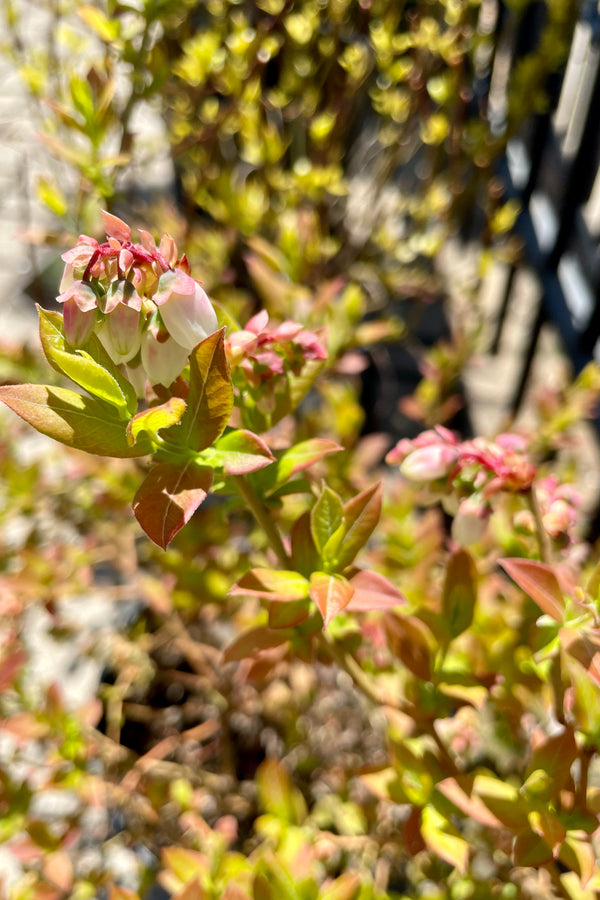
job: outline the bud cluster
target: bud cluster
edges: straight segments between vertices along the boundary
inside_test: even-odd
[[[243,329],[230,335],[226,341],[226,350],[234,382],[238,391],[253,393],[257,407],[266,413],[276,394],[286,390],[288,374],[299,375],[307,362],[326,360],[327,354],[316,333],[304,329],[301,324],[288,320],[277,326],[269,326],[269,315],[264,309],[249,320]],[[261,390],[267,382],[271,382],[269,391]]]
[[[148,231],[140,230],[140,243],[133,243],[131,229],[124,221],[104,211],[102,217],[107,239],[103,244],[85,235],[80,236],[76,246],[62,255],[65,265],[58,300],[63,306],[65,336],[71,347],[82,347],[94,332],[114,363],[126,367],[126,374],[141,397],[147,383],[169,387],[182,371],[193,348],[218,328],[216,315],[209,299],[199,283],[191,277],[187,257],[179,257],[175,241],[168,235],[163,235],[158,246]]]
[[[459,442],[455,435],[444,427],[439,426],[421,434],[413,440],[403,439],[387,454],[386,461],[390,464],[398,464],[403,475],[409,480],[424,486],[431,500],[441,502],[446,510],[454,516],[452,531],[453,538],[462,544],[474,543],[483,538],[492,509],[491,500],[498,493],[526,494],[531,490],[536,472],[526,453],[526,442],[522,436],[510,433],[500,435],[493,441],[480,438]],[[571,486],[559,484],[554,476],[536,481],[536,495],[540,508],[543,525],[549,536],[563,546],[572,541],[579,497]],[[529,511],[524,510],[516,516],[515,523],[520,530],[534,530],[534,523],[532,519],[530,529],[525,527],[532,516]]]

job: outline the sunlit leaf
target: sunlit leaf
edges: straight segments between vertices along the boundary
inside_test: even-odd
[[[39,332],[43,350],[51,365],[94,396],[122,410],[129,415],[136,410],[137,399],[133,388],[112,362],[93,334],[84,349],[75,349],[70,347],[65,340],[62,317],[59,313],[45,310],[38,307],[39,317]]]
[[[281,820],[293,824],[300,824],[307,814],[306,806],[301,794],[293,785],[289,775],[282,763],[273,758],[267,758],[259,767],[256,774],[256,780],[259,802],[264,810]]]
[[[422,811],[421,834],[428,848],[434,853],[464,874],[467,870],[469,858],[469,843],[459,834],[458,830],[435,809],[431,806],[426,806]]]
[[[282,601],[290,601],[304,599],[308,596],[309,581],[296,572],[263,568],[255,568],[246,573],[230,590],[230,594],[239,594],[262,597]]]
[[[365,490],[344,504],[343,512],[344,518],[344,534],[340,549],[337,554],[336,562],[339,569],[343,569],[351,563],[358,552],[364,547],[377,524],[381,515],[382,494],[381,483]]]
[[[309,467],[329,454],[341,451],[342,447],[333,441],[320,438],[316,438],[300,442],[284,452],[277,461],[276,472],[276,485],[283,484],[294,474]]]
[[[211,449],[209,458],[210,464],[223,470],[226,475],[238,475],[251,473],[270,465],[274,460],[272,453],[261,438],[247,430],[234,430],[220,437]]]
[[[138,441],[132,448],[127,441],[125,422],[106,404],[92,398],[84,397],[69,390],[52,386],[24,384],[0,386],[0,400],[40,432],[68,446],[94,454],[121,458],[142,456],[152,452],[152,445],[144,439]]]
[[[128,442],[133,446],[141,433],[146,433],[153,438],[157,437],[160,430],[178,423],[183,415],[186,407],[185,401],[178,397],[171,397],[164,404],[148,408],[139,413],[130,420],[126,430]],[[172,434],[176,434],[175,430]]]
[[[352,599],[355,590],[346,579],[339,575],[330,575],[319,572],[311,574],[309,596],[316,604],[324,620],[325,629],[330,623],[342,610],[346,608]]]
[[[343,507],[342,502],[338,495],[328,487],[324,486],[320,496],[315,504],[311,513],[311,532],[317,550],[323,555],[325,548],[332,537],[337,534],[341,539],[343,520]]]
[[[233,405],[233,391],[224,346],[224,328],[208,337],[197,346],[190,356],[190,387],[186,411],[177,429],[181,429],[180,442],[196,451],[200,451],[213,444],[222,433],[228,423]]]

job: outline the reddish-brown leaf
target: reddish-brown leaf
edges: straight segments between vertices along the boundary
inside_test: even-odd
[[[327,628],[330,623],[341,611],[347,607],[354,595],[354,589],[346,579],[339,575],[329,575],[324,573],[316,572],[311,575],[309,595],[316,604],[324,620],[324,627]]]
[[[417,617],[395,615],[391,613],[387,613],[384,619],[384,625],[390,650],[411,672],[424,681],[429,681],[431,677],[431,641],[430,634],[426,626]]]
[[[138,521],[146,533],[156,544],[165,549],[178,531],[186,524],[205,498],[212,484],[213,474],[211,469],[199,467],[191,463],[181,466],[166,464],[160,464],[152,468],[136,493],[133,502],[133,510]]]
[[[464,814],[485,826],[492,828],[502,828],[502,823],[486,806],[478,796],[472,796],[473,776],[461,775],[455,778],[450,777],[438,782],[437,789]]]
[[[389,609],[399,605],[406,605],[406,598],[391,582],[382,575],[374,571],[366,570],[359,570],[348,581],[355,592],[349,604],[349,609],[353,611],[363,611]]]
[[[516,558],[498,560],[506,572],[528,596],[536,602],[543,612],[547,614],[559,622],[563,622],[565,605],[564,598],[557,579],[551,568],[543,563],[526,559]]]
[[[26,659],[26,653],[22,650],[18,650],[0,664],[0,692],[12,686],[17,673],[24,663]]]
[[[366,544],[380,518],[382,501],[382,493],[381,482],[362,492],[347,502],[344,507],[345,532],[341,546],[337,556],[338,568],[341,570],[350,564],[356,555]]]
[[[244,632],[225,649],[223,656],[224,662],[239,661],[251,656],[258,651],[279,646],[289,641],[293,634],[292,629],[272,629],[265,626],[258,626]]]
[[[220,436],[228,423],[233,405],[233,391],[229,369],[224,347],[224,328],[208,337],[197,346],[190,356],[190,387],[185,414],[177,427],[179,440],[195,451],[200,451],[213,444]]]

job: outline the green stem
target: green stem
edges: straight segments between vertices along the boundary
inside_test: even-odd
[[[283,568],[290,569],[291,561],[269,511],[265,508],[253,487],[243,475],[233,477],[237,490],[249,509],[269,540],[271,546]]]
[[[535,523],[536,535],[538,541],[541,560],[548,565],[552,562],[552,556],[550,540],[548,535],[544,527],[541,512],[533,484],[526,495],[527,501],[534,518]]]

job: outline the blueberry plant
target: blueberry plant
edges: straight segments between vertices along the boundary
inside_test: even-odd
[[[113,636],[103,658],[115,672],[101,699],[72,710],[57,683],[36,698],[26,681],[26,608],[42,585],[50,612],[61,620],[59,596],[76,577],[85,589],[88,556],[62,549],[27,554],[27,542],[17,548],[20,566],[4,564],[3,584],[7,621],[0,665],[2,732],[13,754],[0,781],[3,851],[21,867],[5,886],[9,898],[90,897],[107,890],[112,900],[135,900],[151,877],[179,900],[194,898],[324,900],[363,898],[555,897],[592,900],[600,888],[598,864],[600,645],[598,570],[577,529],[580,499],[574,487],[540,465],[541,447],[558,446],[570,418],[591,405],[598,393],[598,373],[588,369],[566,395],[560,424],[549,412],[537,432],[462,440],[440,425],[391,448],[377,480],[360,440],[345,447],[334,439],[327,405],[316,414],[321,384],[340,379],[337,336],[259,312],[242,326],[212,303],[170,237],[155,238],[104,212],[105,241],[83,236],[64,256],[59,313],[39,309],[41,347],[57,376],[69,378],[79,389],[7,378],[0,399],[24,421],[92,462],[73,462],[72,480],[97,486],[78,514],[90,555],[97,543],[97,515],[107,513],[116,566],[125,566],[126,546],[143,555],[123,579],[134,579],[146,610],[127,634]],[[86,864],[85,807],[120,810],[120,829],[103,834],[101,858]],[[35,802],[41,789],[75,796],[75,807],[48,822]],[[137,849],[135,872],[120,876],[111,854],[120,843]],[[162,670],[174,698],[159,712],[147,699]],[[136,521],[114,513],[129,491]],[[125,732],[130,722],[146,723],[144,743]],[[139,525],[159,550],[139,542]]]

